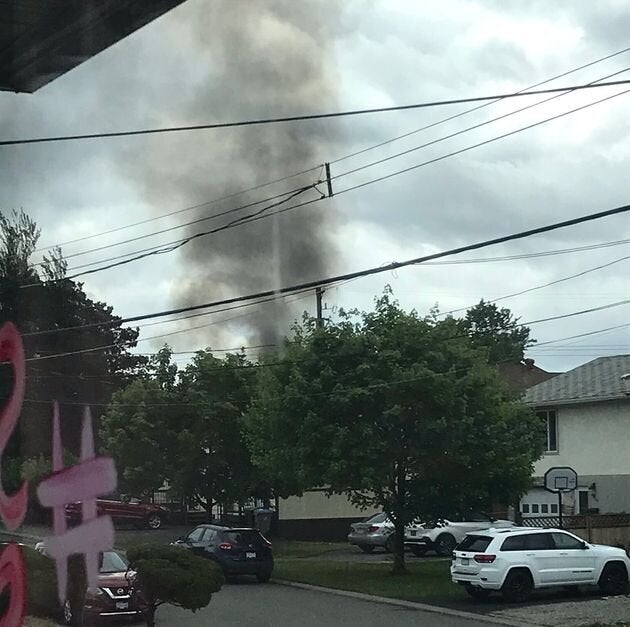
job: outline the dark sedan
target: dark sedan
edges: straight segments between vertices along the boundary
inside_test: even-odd
[[[198,555],[212,560],[219,564],[226,576],[235,575],[254,575],[259,582],[266,582],[270,579],[274,566],[271,543],[257,530],[252,528],[233,528],[207,524],[198,526],[186,536],[179,539],[173,544],[187,549]]]

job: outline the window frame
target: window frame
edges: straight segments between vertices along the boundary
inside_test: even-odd
[[[557,454],[559,451],[559,440],[558,417],[558,412],[554,409],[545,409],[543,410],[537,410],[536,415],[545,421],[546,431],[545,449],[544,454]],[[552,429],[549,422],[553,421],[553,427]]]

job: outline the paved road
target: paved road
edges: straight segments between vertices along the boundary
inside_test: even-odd
[[[157,614],[157,627],[186,627],[212,625],[231,627],[391,627],[475,627],[489,624],[481,621],[436,614],[314,591],[300,589],[274,584],[262,585],[245,581],[226,584],[220,592],[215,595],[208,607],[194,614],[169,606],[160,607]]]

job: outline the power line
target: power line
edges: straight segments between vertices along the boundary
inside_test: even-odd
[[[625,256],[609,262],[593,267],[587,269],[571,275],[565,276],[555,280],[496,298],[483,301],[488,304],[492,304],[499,301],[522,295],[580,277],[585,275],[611,266],[626,260],[630,259],[630,256]],[[475,306],[474,304],[466,307],[462,307],[454,309],[438,314],[440,316],[444,316],[451,315],[462,311],[466,311]]]
[[[443,160],[491,143],[555,120],[602,103],[630,92],[629,89],[567,111],[488,139],[408,167],[355,185],[335,192],[336,196],[368,186]],[[148,252],[117,262],[66,277],[66,279],[72,279],[110,269],[136,261],[153,255],[171,252],[197,238],[208,236],[227,229],[265,219],[292,210],[304,207],[328,198],[322,197],[272,211],[265,211],[264,215],[247,216],[235,222],[207,231],[195,234],[191,237],[165,244],[158,250],[152,249]],[[31,287],[39,284],[31,284],[21,287]]]
[[[233,198],[246,193],[270,186],[275,184],[323,168],[322,163],[312,167],[257,185],[201,203],[129,224],[44,247],[38,248],[33,252],[40,252],[52,248],[64,246],[106,235],[182,213]],[[440,125],[492,105],[503,100],[500,98],[474,107],[400,135],[337,158],[330,161],[331,165],[337,163],[406,138],[410,136]],[[630,46],[556,75],[544,80],[521,89],[516,93],[520,93],[531,90],[610,59],[630,51]]]
[[[514,241],[580,224],[586,223],[629,212],[630,205],[624,205],[616,208],[590,214],[494,238],[399,262],[395,262],[366,269],[300,283],[271,290],[266,290],[251,294],[223,299],[200,304],[122,318],[118,320],[105,322],[97,326],[105,326],[135,322],[221,306],[251,301],[269,297],[278,297],[283,295],[362,277],[374,275],[413,265],[419,265],[430,261],[484,248],[498,244]],[[66,327],[65,331],[72,330],[72,327]],[[58,329],[49,329],[52,334]]]
[[[625,324],[617,325],[604,328],[588,332],[582,333],[553,340],[542,342],[538,342],[535,347],[536,348],[557,343],[558,342],[581,338],[616,330],[630,327],[630,322]]]
[[[616,302],[596,307],[569,313],[548,317],[522,323],[519,326],[530,326],[536,324],[577,316],[600,311],[624,305],[630,304],[630,299],[626,299],[621,301]]]
[[[254,119],[228,122],[124,131],[120,131],[20,139],[0,140],[0,146],[5,146],[70,141],[133,136],[190,131],[206,130],[303,121],[344,117],[380,113],[411,110],[441,106],[529,96],[572,90],[578,90],[629,84],[630,80],[624,80],[595,84],[586,84],[538,90],[532,90],[482,96],[434,101],[420,103],[334,112]]]

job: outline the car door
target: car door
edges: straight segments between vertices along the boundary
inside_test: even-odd
[[[559,531],[551,533],[555,544],[556,567],[555,572],[556,582],[561,583],[573,584],[578,583],[589,583],[593,581],[594,574],[596,566],[596,559],[592,552],[582,540],[568,533]]]
[[[526,547],[525,554],[526,563],[528,563],[534,572],[534,578],[538,580],[539,584],[543,586],[553,585],[557,580],[556,572],[558,563],[555,546],[552,535],[549,531],[544,533],[537,533],[527,534],[525,544]]]

